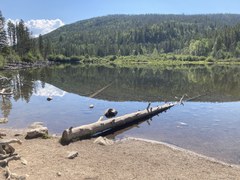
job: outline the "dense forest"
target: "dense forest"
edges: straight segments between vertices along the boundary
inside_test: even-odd
[[[3,67],[5,63],[18,62],[30,62],[42,60],[47,59],[47,56],[50,54],[49,41],[43,42],[40,35],[37,39],[33,37],[29,29],[25,24],[23,20],[21,20],[15,24],[14,23],[10,21],[6,22],[0,10],[0,67]]]
[[[29,30],[24,24],[23,20],[16,24],[7,21],[7,30],[4,29],[5,22],[4,17],[0,13],[0,59],[7,61],[14,61],[18,60],[27,61],[33,61],[41,59],[58,60],[70,60],[89,59],[89,57],[94,57],[98,58],[107,57],[112,61],[120,57],[129,56],[132,58],[140,56],[168,59],[174,60],[178,59],[191,61],[200,60],[211,60],[227,59],[236,60],[240,58],[240,15],[234,14],[219,14],[197,15],[159,15],[155,14],[143,15],[112,15],[84,20],[58,28],[57,30],[45,35],[41,35],[37,38],[32,38]]]
[[[180,54],[187,54],[195,56],[211,56],[218,59],[233,57],[239,57],[240,49],[240,15],[222,14],[218,14],[214,15],[114,15],[95,18],[74,23],[60,28],[44,36],[44,38],[48,38],[52,41],[53,51],[56,54],[62,54],[66,56],[81,55],[99,56],[101,57],[109,55],[128,56],[133,55],[169,53]]]

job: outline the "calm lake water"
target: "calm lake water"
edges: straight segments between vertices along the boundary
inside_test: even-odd
[[[154,105],[160,105],[166,102],[178,100],[184,94],[193,97],[201,96],[190,101],[184,103],[184,106],[179,105],[153,118],[150,124],[146,121],[139,124],[117,132],[110,136],[114,138],[121,138],[131,136],[166,142],[184,148],[231,163],[240,164],[240,66],[233,65],[229,66],[204,65],[186,66],[177,66],[141,67],[132,68],[122,67],[95,65],[64,65],[47,68],[15,71],[4,71],[0,72],[1,76],[6,76],[12,79],[11,81],[6,81],[1,84],[1,88],[10,87],[15,95],[0,100],[1,106],[1,117],[7,117],[9,121],[5,124],[0,124],[0,127],[25,128],[33,122],[38,121],[44,122],[51,133],[61,134],[63,130],[72,126],[77,126],[94,122],[102,115],[107,108],[114,108],[118,110],[118,115],[121,115],[146,108],[149,101]],[[109,84],[113,84],[94,98],[89,98],[90,95]],[[48,96],[52,96],[54,100],[50,101],[45,100]],[[90,104],[94,105],[93,109],[88,108]]]

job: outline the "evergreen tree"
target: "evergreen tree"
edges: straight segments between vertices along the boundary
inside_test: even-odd
[[[44,56],[43,56],[46,61],[48,57],[52,52],[52,45],[48,37],[46,40],[46,44],[44,50]]]
[[[5,46],[6,48],[7,44],[7,39],[6,32],[4,28],[5,23],[5,19],[2,15],[1,10],[0,13],[0,54],[3,50]]]
[[[32,41],[31,41],[29,29],[26,27],[23,20],[19,20],[21,21],[17,24],[16,28],[17,42],[17,50],[18,54],[22,57],[29,52],[32,46]]]
[[[40,54],[43,56],[44,52],[43,39],[41,34],[40,33],[38,40],[38,46]]]
[[[10,46],[15,46],[16,44],[16,28],[14,24],[10,21],[8,21],[7,25],[7,29],[9,40]]]

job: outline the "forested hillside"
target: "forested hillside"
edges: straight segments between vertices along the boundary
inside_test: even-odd
[[[57,54],[62,54],[66,56],[81,55],[99,56],[116,55],[123,56],[155,53],[156,54],[163,53],[186,54],[196,56],[211,56],[217,59],[221,59],[233,57],[239,57],[240,53],[240,15],[226,14],[214,14],[212,15],[113,15],[85,20],[64,26],[44,36],[44,39],[48,38],[52,43],[52,53]]]
[[[161,59],[190,61],[207,60],[209,61],[222,59],[235,60],[240,59],[240,15],[234,14],[185,15],[159,15],[155,14],[143,15],[112,15],[84,20],[64,26],[48,34],[34,38],[31,36],[31,32],[26,26],[23,20],[15,24],[6,21],[0,10],[0,67],[6,63],[20,61],[31,62],[39,60],[71,60],[75,61],[94,58],[95,56],[99,61],[103,57],[110,56],[109,60],[115,60],[116,58],[122,62],[125,56],[131,56],[131,59],[143,57],[144,61],[148,61],[154,58],[157,60]]]

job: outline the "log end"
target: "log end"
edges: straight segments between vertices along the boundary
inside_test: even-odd
[[[71,141],[69,138],[68,134],[69,134],[67,130],[64,130],[62,134],[62,136],[60,140],[60,143],[63,145],[68,145]]]

